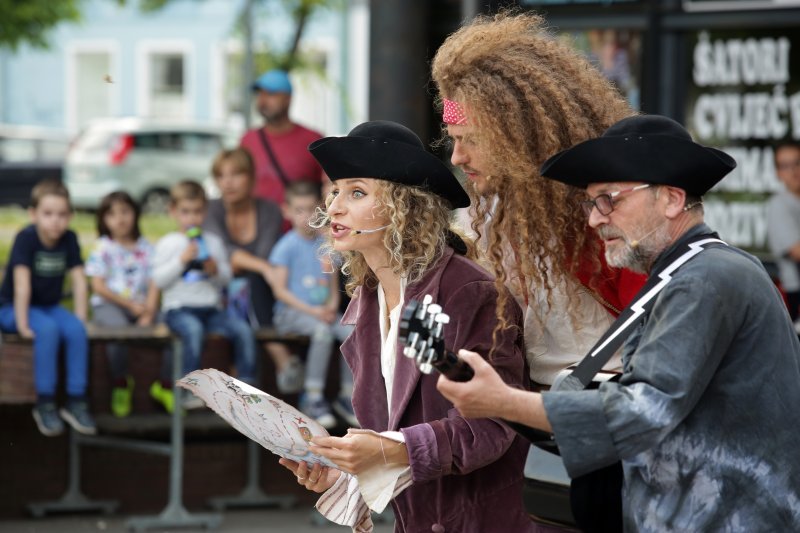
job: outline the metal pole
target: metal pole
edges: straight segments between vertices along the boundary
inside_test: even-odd
[[[147,517],[133,517],[126,522],[126,526],[133,531],[141,531],[177,527],[204,527],[208,529],[218,528],[222,520],[222,515],[215,513],[189,513],[183,505],[182,498],[184,440],[183,435],[183,417],[182,398],[187,392],[176,386],[183,374],[183,348],[180,340],[176,339],[173,342],[173,367],[172,371],[174,400],[174,407],[172,415],[169,495],[167,504],[163,511],[157,516]]]
[[[244,49],[244,59],[242,69],[242,78],[243,82],[241,90],[242,104],[242,109],[245,129],[251,128],[251,104],[252,94],[251,87],[254,80],[253,28],[252,26],[253,8],[253,0],[246,0],[241,15],[241,19],[243,31]]]

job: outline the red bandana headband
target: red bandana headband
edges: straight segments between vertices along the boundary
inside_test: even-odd
[[[464,125],[467,123],[467,119],[465,111],[462,105],[454,101],[443,98],[443,114],[442,119],[445,124],[454,125]]]

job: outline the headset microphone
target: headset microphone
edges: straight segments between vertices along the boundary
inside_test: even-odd
[[[664,226],[669,223],[669,219],[661,223],[638,239],[630,241],[630,245],[633,249],[637,248],[641,241],[645,239],[654,233],[659,230]]]
[[[385,225],[380,227],[372,229],[362,230],[351,230],[351,234],[354,235],[365,234],[372,233],[380,231],[389,227],[389,225]]]
[[[657,226],[638,239],[634,240],[629,243],[632,248],[637,248],[641,241],[648,237],[652,234],[660,229],[670,221],[668,219],[661,224]],[[692,204],[686,205],[682,210],[683,213],[689,211],[698,205],[702,205],[702,201],[699,201]]]

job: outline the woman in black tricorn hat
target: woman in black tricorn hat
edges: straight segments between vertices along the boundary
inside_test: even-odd
[[[345,438],[315,438],[311,450],[339,464],[340,471],[281,459],[281,463],[295,473],[299,483],[316,492],[325,492],[316,505],[327,518],[360,531],[371,531],[370,508],[380,512],[391,497],[396,517],[396,531],[534,531],[534,527],[523,508],[521,498],[524,463],[528,446],[506,426],[491,419],[464,419],[436,390],[437,374],[421,374],[413,360],[402,356],[397,336],[403,303],[430,295],[452,318],[445,329],[445,346],[453,348],[467,347],[485,356],[509,385],[527,387],[521,332],[521,309],[509,298],[506,325],[494,339],[496,289],[491,276],[463,255],[468,247],[450,229],[451,209],[468,206],[469,199],[452,173],[408,128],[392,122],[376,121],[359,125],[345,137],[329,137],[315,142],[308,148],[334,183],[321,222],[330,225],[331,250],[340,256],[353,298],[342,322],[356,325],[353,333],[340,348],[354,375],[353,408],[363,430],[350,430]]]

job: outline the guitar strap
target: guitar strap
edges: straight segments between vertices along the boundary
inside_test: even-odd
[[[574,370],[550,390],[580,390],[586,388],[618,349],[642,318],[650,311],[657,295],[671,279],[671,275],[681,266],[704,249],[707,244],[727,244],[719,239],[717,234],[712,232],[699,235],[687,240],[673,250],[661,264],[665,266],[652,271],[645,284],[627,307],[623,310],[615,321],[578,365],[573,365]],[[518,423],[504,420],[507,425],[535,445],[551,453],[558,454],[558,449],[551,433]]]
[[[657,295],[670,281],[674,272],[684,264],[702,251],[710,244],[728,244],[718,238],[716,233],[705,233],[689,239],[674,249],[662,263],[663,267],[651,272],[645,284],[627,307],[623,310],[615,321],[573,371],[557,386],[556,390],[578,390],[586,388],[595,376],[610,359],[644,316],[652,309]]]

